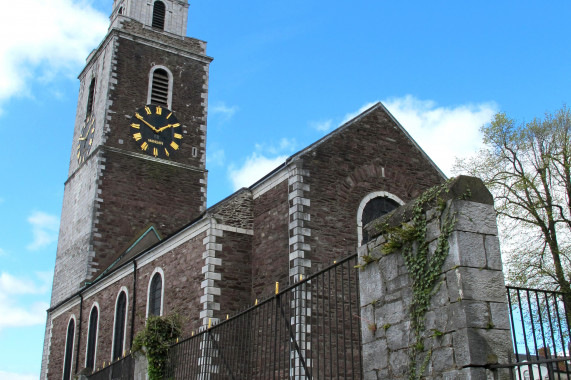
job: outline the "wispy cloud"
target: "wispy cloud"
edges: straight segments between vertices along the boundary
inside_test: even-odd
[[[222,149],[218,149],[212,151],[208,153],[206,157],[206,161],[207,165],[210,165],[223,166],[225,161],[225,151]]]
[[[58,240],[57,239],[59,225],[59,221],[57,217],[43,212],[35,211],[28,219],[28,221],[32,227],[33,241],[26,247],[30,250],[36,250],[44,248]]]
[[[0,257],[6,255],[6,253],[4,249],[0,248]]]
[[[8,10],[4,9],[11,17],[5,17],[0,26],[0,34],[7,36],[0,45],[0,103],[16,95],[30,95],[29,86],[34,80],[49,82],[62,73],[73,72],[85,62],[85,58],[106,32],[109,23],[106,15],[98,12],[85,1],[73,0],[28,0],[8,2]],[[41,25],[41,33],[35,28],[29,25]]]
[[[239,107],[237,106],[227,106],[224,102],[220,102],[209,106],[209,112],[212,114],[216,115],[220,115],[225,121],[230,119],[239,109]]]
[[[39,375],[35,374],[28,374],[16,373],[10,372],[0,371],[0,377],[1,379],[20,380],[37,380]]]
[[[332,125],[333,121],[332,119],[328,119],[328,120],[317,121],[313,121],[309,123],[310,127],[320,132],[328,132],[332,129],[333,123]]]
[[[442,170],[448,175],[452,175],[452,169],[456,157],[467,157],[477,152],[482,145],[482,137],[480,131],[480,127],[491,120],[492,116],[498,111],[497,103],[491,102],[472,104],[464,104],[453,106],[441,106],[431,100],[420,100],[410,95],[398,98],[392,98],[382,102],[408,132]]]
[[[46,295],[50,287],[51,276],[46,273],[37,273],[35,279],[21,277],[17,277],[8,273],[2,272],[0,275],[0,331],[5,328],[30,326],[45,323],[45,311],[50,305],[46,302],[35,301],[24,305],[23,297],[28,296],[33,296]]]
[[[284,162],[288,156],[284,155],[270,158],[255,152],[249,156],[241,167],[237,168],[232,165],[229,169],[229,177],[232,183],[234,190],[249,186],[257,181]]]

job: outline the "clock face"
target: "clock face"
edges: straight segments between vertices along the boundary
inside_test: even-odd
[[[137,110],[132,118],[130,126],[132,136],[135,142],[143,152],[159,158],[169,158],[174,153],[179,150],[182,137],[182,127],[171,110],[160,106],[152,105],[148,105]]]
[[[93,143],[93,139],[95,128],[95,118],[91,114],[85,121],[81,130],[77,145],[77,155],[78,163],[83,163],[86,157],[89,153]]]

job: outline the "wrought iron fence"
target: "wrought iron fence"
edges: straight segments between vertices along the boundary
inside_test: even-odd
[[[357,256],[353,255],[325,269],[306,278],[239,314],[174,345],[169,352],[168,378],[179,379],[302,379],[361,378],[361,355],[358,280],[358,271],[353,268],[357,263]]]
[[[547,379],[551,380],[566,379],[571,379],[570,335],[569,320],[563,302],[563,294],[558,292],[507,286],[507,293],[509,308],[509,314],[514,347],[515,361],[512,366],[514,379]]]
[[[128,355],[112,363],[108,366],[88,376],[88,380],[130,380],[134,378],[134,359],[132,355]]]

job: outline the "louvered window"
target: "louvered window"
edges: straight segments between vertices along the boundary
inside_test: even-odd
[[[156,1],[154,4],[153,10],[152,27],[164,30],[164,29],[166,10],[165,4],[161,1]]]
[[[73,319],[71,319],[68,325],[65,351],[64,362],[63,380],[71,380],[72,364],[74,337],[75,324]]]
[[[93,108],[94,97],[95,87],[95,82],[96,84],[95,78],[93,78],[90,84],[89,88],[89,92],[88,96],[86,113],[86,117],[88,117],[92,114]]]
[[[95,359],[95,353],[97,336],[98,320],[98,308],[94,306],[90,314],[89,325],[88,340],[87,344],[86,363],[86,368],[94,369]]]
[[[162,288],[162,278],[160,273],[156,273],[152,278],[149,293],[149,309],[148,313],[150,317],[152,315],[157,316],[161,315]]]
[[[152,78],[150,103],[163,106],[167,108],[169,107],[168,103],[169,93],[169,76],[166,70],[160,68],[153,71]]]
[[[116,306],[115,321],[114,333],[113,342],[114,342],[113,349],[113,361],[121,357],[123,353],[124,345],[125,328],[126,316],[126,303],[127,301],[125,292],[121,292],[118,298]]]

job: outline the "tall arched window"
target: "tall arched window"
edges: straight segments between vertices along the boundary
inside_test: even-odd
[[[96,348],[98,332],[98,322],[99,312],[97,306],[93,306],[90,315],[89,319],[88,332],[88,336],[86,354],[86,363],[84,367],[94,369],[95,367],[95,362]]]
[[[73,355],[74,339],[75,327],[75,319],[71,318],[68,324],[66,339],[65,354],[64,359],[63,380],[71,380],[72,365]]]
[[[159,316],[161,315],[162,298],[162,294],[163,284],[161,273],[157,272],[153,276],[150,283],[148,301],[148,315]]]
[[[125,341],[126,323],[127,301],[127,297],[125,292],[122,290],[117,299],[116,305],[115,316],[114,328],[113,341],[112,360],[115,360],[119,358],[123,355]]]
[[[170,109],[172,94],[172,74],[165,66],[156,66],[151,69],[149,81],[149,89],[147,103],[150,104],[160,105]]]
[[[93,106],[95,89],[96,80],[97,79],[93,78],[90,83],[88,96],[87,103],[86,114],[86,118],[90,116],[92,114],[93,110]]]
[[[396,196],[387,192],[381,191],[378,192],[374,192],[369,194],[362,200],[357,213],[357,221],[358,239],[359,245],[366,244],[369,240],[367,232],[362,228],[372,221],[405,204],[402,200]]]
[[[152,27],[164,30],[165,21],[166,9],[165,4],[161,1],[155,1],[153,8]]]

